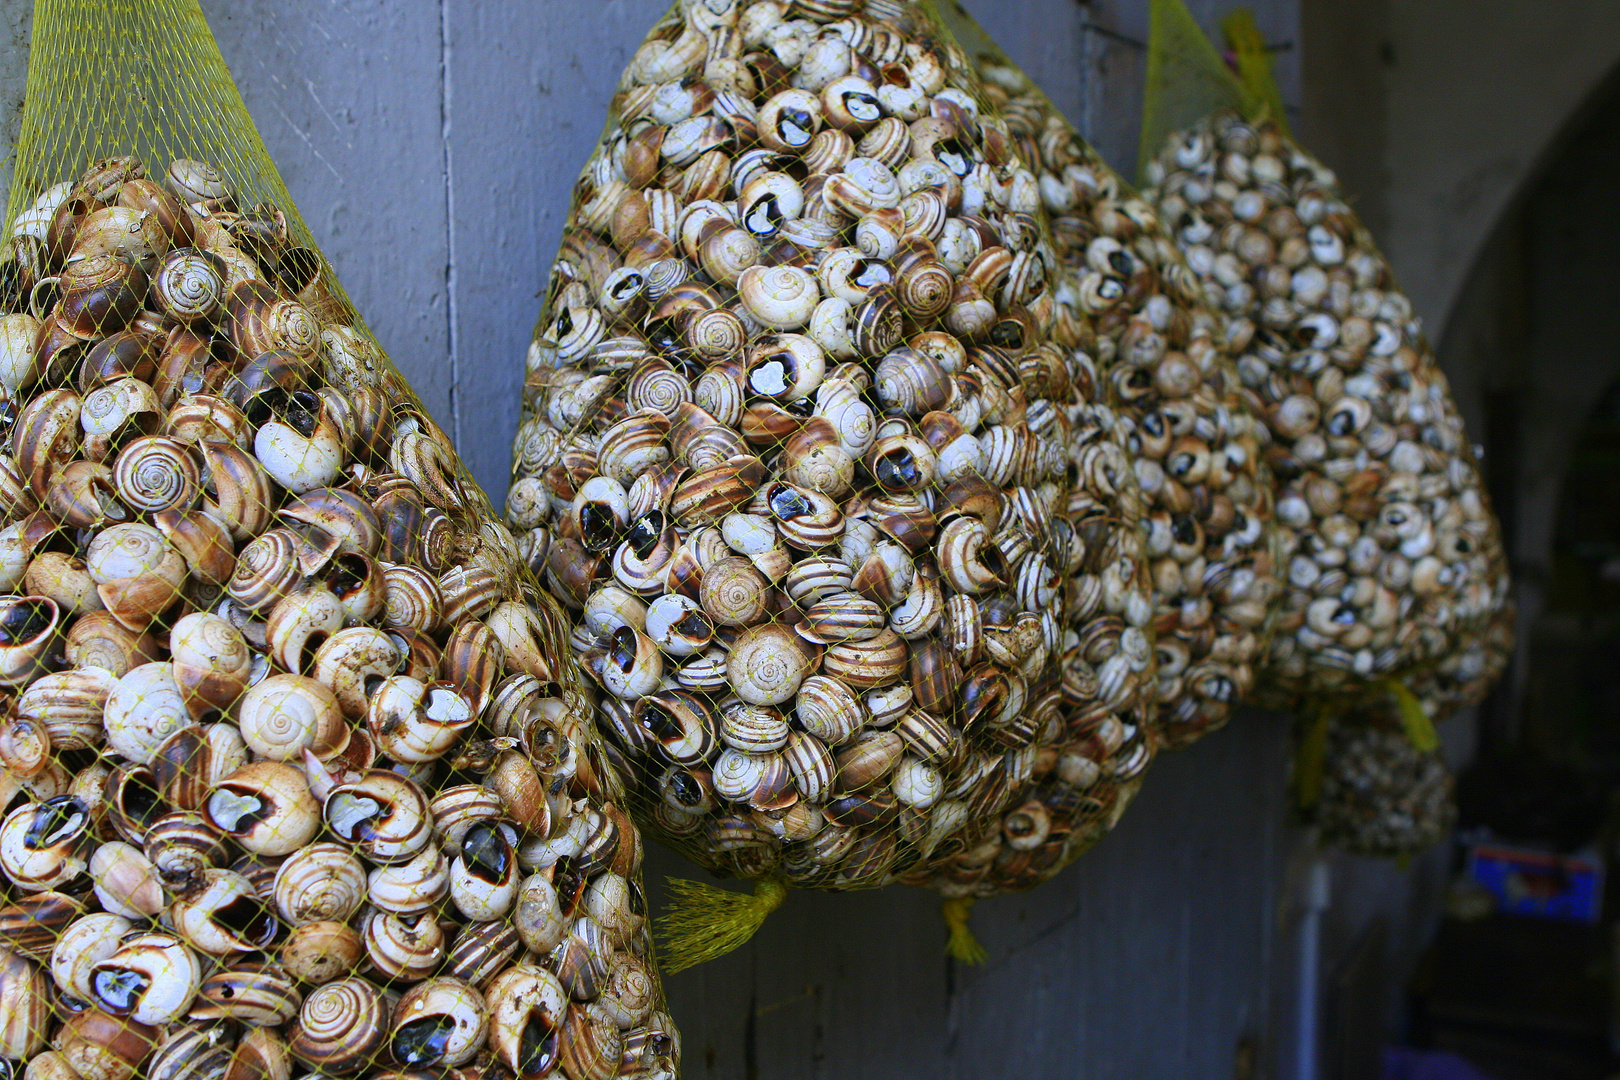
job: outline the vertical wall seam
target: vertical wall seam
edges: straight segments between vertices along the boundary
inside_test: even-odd
[[[448,364],[450,377],[449,398],[449,419],[451,439],[457,447],[461,446],[461,418],[458,305],[456,204],[453,159],[451,148],[453,120],[452,49],[450,29],[450,0],[440,0],[440,64],[442,169],[445,193],[446,238],[446,263],[444,275],[446,304]]]

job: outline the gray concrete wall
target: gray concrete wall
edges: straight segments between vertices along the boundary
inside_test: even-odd
[[[1283,719],[1245,713],[1224,733],[1161,763],[1115,835],[1040,891],[981,904],[973,921],[992,958],[977,970],[947,964],[935,897],[908,889],[842,896],[795,894],[750,947],[668,982],[674,1011],[686,1034],[687,1076],[735,1078],[890,1077],[1290,1077],[1295,901],[1311,842],[1290,824],[1283,787],[1290,753]],[[203,0],[226,57],[298,203],[367,319],[496,498],[504,489],[523,353],[574,178],[594,142],[612,84],[664,0],[413,0]],[[1146,0],[967,0],[981,22],[1053,95],[1118,167],[1133,167],[1147,16]],[[1335,900],[1326,920],[1324,977],[1329,981],[1375,923],[1386,927],[1383,964],[1395,979],[1430,921],[1446,858],[1442,851],[1404,871],[1382,862],[1334,858]],[[0,0],[0,137],[13,131],[25,60],[27,0]],[[1300,103],[1301,20],[1294,0],[1255,3],[1291,108]],[[648,876],[701,874],[672,855],[653,852]],[[1211,28],[1233,2],[1194,0],[1194,12]],[[1259,1071],[1239,1066],[1252,1047]]]

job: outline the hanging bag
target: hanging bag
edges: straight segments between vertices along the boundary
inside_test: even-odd
[[[931,3],[906,0],[682,0],[655,26],[626,69],[601,144],[582,174],[532,348],[508,514],[529,558],[575,621],[572,641],[597,684],[596,709],[639,818],[653,834],[718,873],[764,882],[755,897],[691,886],[671,964],[679,967],[742,941],[788,886],[839,891],[911,880],[969,895],[1003,867],[1032,881],[1086,842],[1066,801],[1085,801],[1067,778],[1109,776],[1089,816],[1105,820],[1152,757],[1143,698],[1152,686],[1152,611],[1142,547],[1140,486],[1103,405],[1107,384],[1081,345],[1085,320],[1066,310],[1038,182]]]
[[[1286,582],[1277,632],[1261,683],[1261,697],[1277,705],[1344,704],[1382,696],[1384,681],[1434,679],[1436,706],[1447,707],[1479,696],[1500,667],[1512,620],[1506,559],[1479,470],[1443,373],[1383,255],[1338,191],[1336,179],[1256,106],[1255,112],[1214,111],[1148,149],[1150,195],[1223,317],[1240,378],[1261,400],[1272,440],[1266,455],[1279,483],[1276,504],[1286,561]],[[1188,55],[1185,35],[1168,35],[1153,48]],[[1156,26],[1184,23],[1180,0],[1161,0],[1168,14]],[[1221,66],[1206,40],[1204,69]],[[1144,140],[1164,125],[1149,118]],[[1250,103],[1276,95],[1249,92]],[[1215,85],[1213,75],[1192,85]]]
[[[663,1004],[640,885],[640,843],[598,742],[560,612],[523,566],[514,540],[347,299],[271,163],[195,0],[39,0],[0,271],[0,487],[0,781],[5,787],[0,859],[7,890],[0,911],[0,1056],[35,1077],[407,1075],[474,1070],[576,1079],[675,1075],[679,1040]]]

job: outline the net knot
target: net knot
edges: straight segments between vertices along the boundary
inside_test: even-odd
[[[968,923],[975,902],[974,898],[964,897],[944,900],[942,904],[942,917],[948,929],[946,952],[954,959],[964,964],[977,965],[984,963],[988,957],[987,952],[975,937]]]
[[[735,892],[688,879],[669,878],[668,883],[673,898],[659,923],[659,937],[663,948],[662,969],[671,974],[718,958],[744,945],[784,901],[789,889],[780,878],[768,877],[755,881],[752,893]]]

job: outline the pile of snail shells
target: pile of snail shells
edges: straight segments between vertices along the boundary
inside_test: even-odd
[[[605,769],[555,606],[526,592],[516,545],[378,347],[354,328],[317,252],[293,244],[280,211],[242,205],[210,165],[178,159],[153,179],[136,158],[118,158],[46,191],[14,221],[1,268],[0,383],[5,392],[0,488],[0,1059],[16,1075],[91,1080],[178,1076],[245,1078],[477,1068],[480,1075],[673,1077],[679,1040],[662,1006],[639,882],[640,841]]]
[[[1439,752],[1417,751],[1394,718],[1375,713],[1366,715],[1354,714],[1331,721],[1328,731],[1321,794],[1313,815],[1323,840],[1355,854],[1401,856],[1424,850],[1446,837],[1455,820],[1454,777]]]
[[[1225,336],[1244,385],[1259,396],[1272,441],[1265,456],[1277,479],[1276,514],[1284,550],[1283,591],[1275,637],[1258,687],[1266,701],[1290,705],[1303,697],[1354,694],[1382,678],[1440,661],[1476,639],[1507,601],[1498,529],[1458,412],[1407,298],[1395,286],[1388,263],[1338,192],[1334,175],[1268,124],[1255,126],[1225,112],[1172,137],[1149,169],[1158,210],[1225,321]]]
[[[600,685],[597,718],[651,830],[717,871],[831,889],[873,886],[947,862],[1002,835],[1003,817],[1054,771],[1081,783],[1130,779],[1150,760],[1140,713],[1152,680],[1151,603],[1142,552],[1141,495],[1121,442],[1086,414],[1100,386],[1091,360],[1060,334],[1051,252],[1035,178],[1015,154],[1004,122],[979,106],[977,79],[924,7],[896,0],[729,3],[682,3],[636,53],[613,104],[614,121],[582,175],[532,349],[508,512],[526,555],[577,618],[573,642]],[[989,864],[978,858],[954,873],[981,879]]]
[[[1226,722],[1234,705],[1250,696],[1270,639],[1269,618],[1279,591],[1271,474],[1261,455],[1268,440],[1255,394],[1240,384],[1215,310],[1149,203],[1135,196],[1021,70],[985,57],[978,68],[1014,134],[1040,167],[1038,176],[1058,254],[1075,272],[1080,305],[1095,322],[1097,360],[1112,384],[1131,457],[1148,503],[1149,554],[1155,599],[1159,702],[1154,734],[1167,747],[1183,747]]]
[[[1403,675],[1399,681],[1413,694],[1427,719],[1436,724],[1467,708],[1480,705],[1497,683],[1513,656],[1515,640],[1516,607],[1510,600],[1491,618],[1483,633],[1464,642],[1460,647],[1437,662]]]

